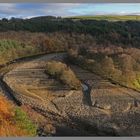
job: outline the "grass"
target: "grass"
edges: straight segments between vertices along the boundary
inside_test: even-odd
[[[36,136],[36,132],[37,128],[30,120],[25,112],[23,112],[20,108],[16,108],[15,111],[15,119],[19,127],[23,129],[24,130],[26,130],[30,136]]]
[[[18,41],[6,39],[1,39],[3,40],[0,40],[0,64],[5,64],[5,63],[13,60],[19,58],[32,55],[35,54],[36,54],[36,49],[32,46],[28,45],[24,45],[24,44]]]
[[[25,112],[20,109],[22,108],[16,107],[9,101],[4,97],[2,96],[0,96],[0,135],[1,137],[18,136],[36,136],[36,134],[37,126],[34,124],[33,123],[29,118]]]
[[[68,17],[69,18],[76,19],[80,19],[87,20],[85,19],[90,20],[101,20],[116,21],[121,21],[134,20],[138,20],[139,21],[140,20],[140,16],[134,15],[128,15],[124,16],[118,15],[99,15],[97,16],[82,16]]]

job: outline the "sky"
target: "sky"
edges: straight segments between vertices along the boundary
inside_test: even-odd
[[[0,3],[0,18],[9,18],[13,17],[20,18],[29,18],[37,16],[50,16],[48,15],[54,16],[58,16],[65,17],[72,16],[91,15],[140,15],[140,3]]]

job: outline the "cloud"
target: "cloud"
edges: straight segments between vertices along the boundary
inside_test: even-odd
[[[0,4],[0,13],[4,15],[7,15],[13,13],[15,14],[16,12],[16,4],[5,3],[1,3],[3,4]]]
[[[70,10],[72,9],[81,7],[82,4],[78,3],[51,3],[53,4],[48,4],[44,5],[43,9],[41,11],[42,13],[47,14],[58,16],[66,16],[73,15],[73,14]]]
[[[130,14],[139,14],[140,12],[140,4],[133,4],[135,3],[130,4],[126,3],[127,4],[122,3],[122,4],[117,3],[113,4],[109,3],[108,4],[102,3],[89,3],[91,4],[85,3],[0,3],[0,18],[6,17],[8,18],[13,17],[28,18],[36,16],[47,16],[45,15],[60,16],[64,17],[68,16],[85,15],[94,15],[113,14],[117,14],[121,15]]]
[[[45,3],[27,3],[17,4],[1,3],[0,6],[0,18],[6,17],[10,18],[11,17],[20,17],[25,18],[44,15],[62,16],[66,16],[73,15],[73,13],[69,11],[71,10],[69,9],[75,8],[80,6],[82,4],[77,3],[73,4],[75,3],[47,3],[49,4]]]

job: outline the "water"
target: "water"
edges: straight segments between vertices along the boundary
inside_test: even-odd
[[[91,87],[87,84],[85,83],[80,86],[82,86],[83,98],[83,104],[85,105],[92,106],[91,93]]]

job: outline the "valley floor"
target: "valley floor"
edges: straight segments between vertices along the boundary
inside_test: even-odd
[[[110,81],[103,79],[97,75],[94,74],[82,69],[79,67],[74,65],[70,65],[71,69],[75,72],[76,76],[83,82],[89,79],[92,84],[91,99],[94,106],[88,106],[83,103],[83,99],[85,93],[80,90],[70,90],[65,86],[50,77],[49,75],[45,74],[45,69],[46,61],[52,60],[62,61],[66,55],[64,52],[59,54],[50,54],[31,60],[22,63],[13,67],[14,68],[4,75],[2,82],[8,86],[10,92],[9,96],[13,95],[21,104],[29,106],[45,117],[49,118],[57,131],[52,135],[67,136],[105,136],[139,136],[140,134],[140,93],[111,83]]]

